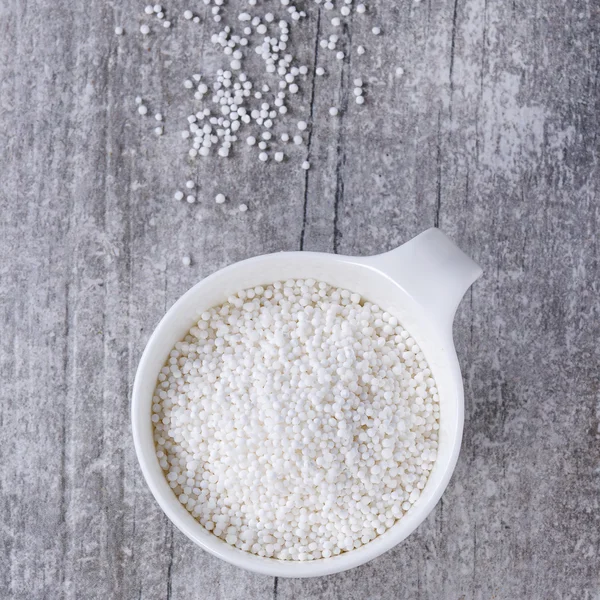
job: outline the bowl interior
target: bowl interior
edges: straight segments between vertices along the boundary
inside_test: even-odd
[[[371,560],[406,538],[426,517],[438,501],[450,478],[458,456],[463,427],[463,406],[462,381],[451,337],[446,332],[434,331],[423,310],[400,284],[378,270],[376,259],[358,259],[317,253],[293,252],[262,256],[232,265],[206,278],[191,289],[174,304],[159,324],[148,342],[137,371],[132,398],[132,424],[137,456],[149,487],[165,513],[182,532],[204,549],[229,562],[253,571],[274,576],[305,577],[324,575],[348,569]],[[438,457],[427,484],[418,500],[408,513],[385,533],[361,548],[334,557],[307,562],[296,562],[258,557],[234,548],[205,530],[178,501],[168,484],[155,454],[151,417],[152,398],[158,375],[175,343],[183,338],[198,319],[199,314],[208,308],[225,301],[228,296],[242,289],[294,278],[312,278],[356,292],[396,316],[421,347],[432,370],[440,395],[440,423]]]

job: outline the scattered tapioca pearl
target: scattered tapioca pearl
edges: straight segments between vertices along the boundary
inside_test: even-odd
[[[274,155],[274,157],[275,161],[280,162],[282,162],[284,159],[284,153],[282,152],[276,152]]]
[[[184,198],[184,196],[183,192],[178,190],[178,191],[175,192],[174,197],[175,200],[180,201]]]
[[[361,45],[360,44],[357,48],[357,53],[360,55],[364,55],[365,53],[365,48]]]
[[[366,8],[364,4],[361,3],[356,6],[356,12],[360,14],[364,14],[366,12]]]
[[[375,35],[379,35],[381,32],[381,28],[376,26],[372,28],[372,33]]]
[[[153,7],[152,5],[148,5],[144,8],[144,12],[148,15],[150,15],[154,12]]]
[[[310,169],[310,163],[308,161],[304,161],[301,166],[303,170],[307,170]]]
[[[163,133],[163,127],[159,127],[161,126],[154,128],[154,132],[157,136],[161,136]]]
[[[138,113],[141,115],[146,115],[148,111],[147,107],[143,104],[140,104],[138,107]]]
[[[396,76],[400,77],[403,76],[405,71],[404,71],[403,67],[397,67],[395,72]]]
[[[339,113],[339,111],[337,107],[331,107],[329,110],[329,114],[332,116],[337,116]]]
[[[150,30],[150,29],[147,24],[142,24],[140,27],[140,31],[144,36],[149,34]]]
[[[226,199],[225,195],[221,193],[220,193],[215,196],[215,201],[217,204],[221,204],[225,203]]]
[[[241,204],[238,206],[238,210],[243,213],[247,211],[248,210],[248,206],[245,204]]]
[[[124,31],[123,27],[117,26],[114,31],[116,35],[121,36],[119,35],[123,35]]]
[[[190,194],[186,197],[186,201],[190,204],[194,203],[196,201],[196,197],[195,196]]]
[[[277,21],[273,13],[256,10],[254,16],[247,12],[236,13],[237,21],[241,24],[238,30],[226,25],[210,36],[210,41],[228,57],[229,70],[217,69],[215,77],[209,71],[204,81],[198,73],[185,80],[185,89],[191,89],[195,100],[212,103],[193,110],[188,119],[188,130],[181,132],[182,138],[189,140],[188,154],[191,158],[212,156],[229,157],[235,144],[243,141],[260,147],[258,157],[263,163],[279,154],[276,139],[272,150],[257,140],[272,141],[270,131],[285,123],[285,114],[307,113],[296,96],[304,100],[305,91],[299,88],[299,78],[307,75],[310,69],[304,64],[298,64],[294,55],[290,32],[306,14],[284,0],[284,4],[288,9],[288,18]],[[264,63],[265,71],[279,78],[270,85],[243,72],[243,64],[250,49],[255,52]],[[346,51],[336,49],[341,37],[333,32],[320,40],[320,45],[331,50],[339,61],[346,60]],[[340,0],[339,13],[332,16],[331,23],[339,28],[351,14],[352,0]],[[218,23],[225,0],[204,0],[205,6],[211,6],[210,13]],[[166,13],[162,5],[148,5],[155,16],[165,24]],[[191,9],[182,12],[184,19],[197,22],[201,19]],[[309,127],[306,120],[296,121],[297,128],[303,132]],[[354,85],[354,98],[362,98],[362,86]],[[323,3],[324,10],[333,10],[334,2],[327,0]],[[315,76],[325,76],[324,67],[315,67]],[[365,12],[365,5],[361,3],[354,9],[360,13]],[[295,144],[305,143],[300,137],[294,136]],[[262,101],[261,106],[252,106],[253,99]],[[357,50],[359,56],[366,51],[360,45]],[[256,0],[249,0],[249,6],[258,6]],[[380,32],[380,27],[372,27],[373,34]],[[332,116],[338,115],[338,109],[331,110]],[[160,130],[157,126],[154,130],[158,136],[163,124]],[[324,0],[317,0],[318,5]]]
[[[191,264],[191,259],[189,256],[185,255],[184,255],[181,260],[182,260],[182,264],[185,266],[190,266]]]

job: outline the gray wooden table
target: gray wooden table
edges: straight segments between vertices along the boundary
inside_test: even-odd
[[[180,134],[185,91],[180,82],[212,59],[204,41],[213,25],[186,27],[178,13],[201,2],[165,1],[175,29],[140,39],[143,1],[7,0],[0,4],[0,371],[1,534],[0,597],[36,599],[414,599],[600,599],[599,258],[600,5],[594,0],[371,0],[369,20],[355,19],[344,35],[367,45],[367,55],[340,63],[324,52],[317,58],[330,74],[307,82],[315,97],[297,117],[314,116],[307,174],[294,163],[261,165],[248,152],[228,161],[187,161]],[[134,456],[129,423],[129,394],[137,363],[149,334],[168,306],[198,279],[236,260],[266,252],[303,249],[355,254],[378,253],[392,248],[434,224],[440,226],[483,266],[485,273],[460,306],[454,333],[464,372],[467,421],[461,458],[448,490],[431,516],[406,542],[370,564],[339,575],[312,580],[279,580],[243,572],[200,551],[170,525],[147,490]],[[164,137],[154,139],[151,120],[138,118],[133,101],[137,94],[166,116]],[[311,65],[317,34],[317,9],[311,2],[299,53]],[[191,176],[200,183],[202,202],[192,206],[172,201],[172,192]],[[368,99],[361,111],[351,103],[351,78],[364,78]],[[371,20],[383,23],[384,35],[375,42]],[[226,193],[230,202],[218,208],[212,199],[217,192]],[[244,215],[230,213],[243,200],[251,209]],[[332,120],[326,110],[334,104],[346,109]],[[115,25],[125,26],[125,36],[114,35]],[[191,255],[192,267],[181,264],[183,254]]]

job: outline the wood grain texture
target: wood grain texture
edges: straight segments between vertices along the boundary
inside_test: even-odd
[[[313,166],[306,174],[294,163],[261,165],[245,151],[231,161],[187,161],[179,134],[186,99],[182,79],[220,60],[208,44],[213,22],[191,27],[176,16],[186,7],[204,9],[202,3],[164,2],[178,35],[156,32],[143,41],[138,33],[144,3],[136,1],[10,0],[0,3],[0,436],[0,508],[2,512],[0,598],[273,600],[336,599],[533,600],[600,599],[600,497],[599,256],[600,6],[593,0],[371,0],[369,19],[354,17],[341,36],[350,53],[343,65],[315,44],[330,29],[328,16],[309,3],[309,20],[296,40],[305,63],[325,66],[327,78],[307,78],[305,106],[295,116],[314,120],[306,153]],[[435,511],[408,541],[371,563],[344,574],[313,580],[277,580],[240,571],[197,549],[167,521],[146,488],[134,456],[128,413],[131,382],[146,339],[168,306],[201,277],[236,260],[266,252],[301,249],[366,255],[387,250],[437,224],[484,267],[485,276],[464,299],[456,318],[455,337],[464,375],[467,420],[461,457],[451,484]],[[133,100],[138,94],[167,116],[165,137],[153,139],[150,120],[137,117]],[[204,203],[190,207],[172,202],[172,192],[191,175],[200,182]],[[211,200],[218,191],[251,207],[247,215],[230,214],[232,203],[218,209]],[[351,80],[363,77],[369,101],[361,108],[353,106]],[[375,20],[385,29],[380,40],[369,34]],[[333,104],[345,108],[337,120],[326,113]],[[368,48],[362,59],[353,49],[361,42]],[[182,254],[192,255],[192,268],[181,265]],[[404,79],[393,76],[397,65],[406,68]],[[114,36],[116,24],[125,26],[126,36]]]

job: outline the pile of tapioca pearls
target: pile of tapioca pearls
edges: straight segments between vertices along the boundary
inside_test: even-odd
[[[265,557],[302,561],[326,558],[361,547],[391,528],[417,501],[437,457],[440,402],[435,382],[422,350],[394,316],[356,294],[312,279],[284,281],[240,291],[222,304],[199,314],[198,322],[181,342],[177,342],[158,378],[152,410],[157,457],[171,488],[188,511],[210,532],[239,549]]]

